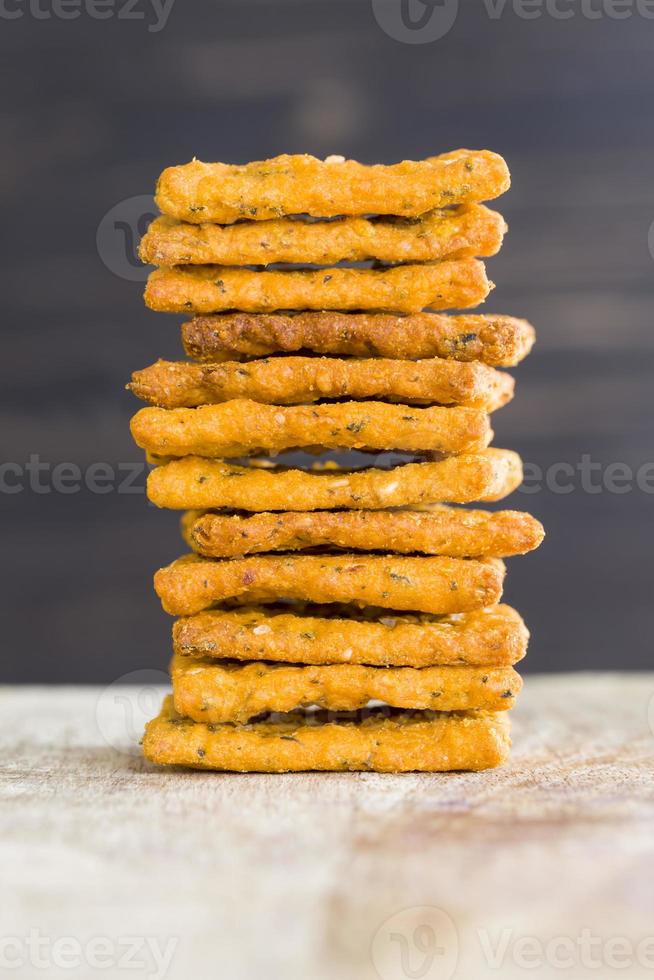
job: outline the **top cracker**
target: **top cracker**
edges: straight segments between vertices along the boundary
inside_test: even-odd
[[[309,155],[285,155],[240,166],[217,163],[209,164],[196,160],[184,165],[168,168],[162,173],[157,184],[156,202],[162,213],[193,223],[213,222],[228,224],[241,220],[264,220],[297,214],[328,218],[343,215],[384,214],[413,217],[435,208],[495,199],[510,187],[510,173],[502,157],[490,151],[472,151],[463,149],[420,161],[406,161],[393,165],[364,165],[338,156],[322,161]]]

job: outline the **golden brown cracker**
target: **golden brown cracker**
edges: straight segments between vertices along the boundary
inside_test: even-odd
[[[288,449],[309,447],[390,450],[413,452],[430,451],[449,453],[472,452],[485,448],[492,437],[488,416],[483,410],[461,407],[441,407],[419,408],[375,402],[326,403],[313,406],[282,406],[262,404],[248,399],[236,399],[224,403],[193,408],[166,409],[150,407],[141,409],[131,420],[131,433],[137,445],[150,452],[171,457],[194,455],[213,458],[255,455],[261,452],[275,454]]]
[[[510,722],[507,712],[466,712],[458,713],[395,711],[391,709],[363,712],[361,720],[342,719],[338,714],[302,712],[270,717],[248,725],[205,725],[182,717],[174,710],[172,697],[166,697],[159,716],[147,724],[142,744],[146,759],[161,765],[179,765],[199,769],[247,772],[330,771],[375,771],[379,772],[481,770],[499,765],[507,759],[510,748]]]
[[[389,612],[371,607],[359,610],[351,606],[310,606],[295,604],[291,606],[250,607],[234,609],[211,609],[177,620],[173,626],[173,646],[177,654],[189,657],[246,660],[262,660],[304,664],[366,664],[385,667],[472,666],[508,666],[521,660],[526,652],[530,634],[518,612],[509,606],[501,604],[470,612],[442,616]]]
[[[147,483],[148,498],[157,506],[175,509],[200,509],[223,508],[250,511],[293,511],[328,510],[339,508],[375,510],[438,501],[457,503],[500,500],[517,488],[522,480],[522,465],[519,455],[509,450],[491,449],[479,454],[450,457],[438,462],[412,463],[387,470],[373,468],[355,471],[333,470],[314,472],[297,469],[246,467],[194,456],[172,461],[157,467],[150,473]]]
[[[153,310],[162,312],[206,314],[228,310],[251,312],[270,312],[280,310],[385,310],[411,313],[427,307],[437,310],[474,307],[485,300],[493,286],[487,278],[483,262],[476,259],[458,259],[433,263],[387,266],[380,268],[351,268],[331,267],[322,269],[258,271],[217,265],[162,267],[150,272],[144,295],[146,305]]]
[[[240,165],[196,161],[165,169],[158,180],[155,201],[163,213],[191,223],[212,222],[227,224],[242,220],[260,221],[296,214],[306,214],[316,217],[333,217],[343,215],[383,214],[416,216],[435,208],[494,199],[506,191],[510,185],[509,171],[502,157],[488,150],[474,151],[463,149],[420,161],[405,161],[392,165],[367,166],[356,161],[333,157],[323,161],[308,155],[281,155],[271,159]]]
[[[500,559],[465,560],[442,557],[408,557],[349,554],[337,555],[264,555],[219,561],[186,555],[155,573],[154,586],[166,612],[178,616],[190,615],[222,602],[233,600],[243,603],[264,603],[287,599],[318,603],[351,602],[360,606],[376,605],[385,608],[422,611],[440,614],[468,611],[497,603],[501,597],[505,570],[504,563]]]
[[[500,250],[507,227],[502,215],[481,205],[435,210],[415,219],[344,217],[328,221],[307,221],[288,219],[276,219],[264,222],[240,222],[231,225],[193,224],[165,216],[154,219],[140,245],[139,253],[143,262],[159,266],[168,266],[192,264],[238,266],[279,263],[333,265],[343,261],[377,260],[384,263],[437,261],[446,258],[486,257],[494,255]]]
[[[217,364],[160,361],[133,374],[129,389],[140,399],[163,408],[195,407],[240,398],[271,404],[302,404],[330,398],[376,399],[413,404],[463,405],[495,411],[513,398],[514,382],[512,376],[476,362],[465,363],[439,358],[415,361],[383,359],[359,359],[286,356],[251,361],[246,364],[236,361]]]
[[[322,547],[369,551],[385,551],[408,554],[417,553],[465,558],[490,557],[504,558],[526,553],[538,547],[545,535],[541,523],[527,513],[515,511],[486,511],[437,506],[425,512],[406,510],[358,511],[322,511],[263,513],[251,515],[229,515],[191,511],[183,516],[182,529],[184,539],[193,551],[205,557],[228,558],[263,552],[296,551]]]
[[[299,666],[265,662],[239,663],[231,661],[196,660],[175,655],[171,664],[174,705],[179,714],[199,722],[218,724],[229,723],[242,724],[263,713],[292,711],[304,707],[316,706],[332,711],[353,711],[364,707],[371,701],[380,701],[392,707],[444,711],[488,710],[501,711],[511,709],[522,686],[522,679],[512,667],[486,668],[460,667],[392,668],[347,664],[320,666]]]
[[[535,340],[535,329],[526,321],[507,316],[470,314],[455,316],[425,312],[398,316],[380,313],[344,313],[327,311],[287,314],[266,314],[228,313],[196,317],[182,325],[182,341],[187,355],[199,361],[214,362],[306,350],[321,354],[344,355],[361,358],[418,359],[437,357],[463,362],[480,361],[496,367],[514,367],[529,354]]]

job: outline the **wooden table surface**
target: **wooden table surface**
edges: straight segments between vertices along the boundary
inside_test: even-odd
[[[132,736],[152,698],[137,688],[2,688],[0,718],[2,753],[0,848],[2,920],[0,958],[20,966],[9,974],[21,977],[151,976],[177,978],[356,980],[423,978],[475,980],[485,977],[646,977],[654,967],[654,700],[654,674],[571,674],[529,677],[514,716],[514,751],[510,765],[491,773],[442,775],[314,774],[271,776],[158,771],[141,758]],[[96,955],[100,936],[104,960]]]

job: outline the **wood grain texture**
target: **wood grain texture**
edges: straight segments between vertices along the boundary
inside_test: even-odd
[[[571,976],[612,978],[612,969],[520,969],[512,954],[518,937],[579,936],[585,928],[605,941],[618,935],[636,941],[651,934],[654,794],[653,674],[572,674],[530,678],[514,715],[513,760],[501,770],[478,774],[380,776],[375,774],[229,775],[158,771],[142,759],[131,733],[149,699],[137,688],[4,688],[0,693],[0,742],[2,749],[0,840],[4,898],[11,897],[2,934],[24,936],[34,927],[46,936],[152,936],[178,939],[167,978],[173,980],[211,975],[248,980],[260,977],[321,980],[400,980],[397,936],[404,936],[414,971],[422,962],[413,929],[426,920],[421,906],[438,908],[443,964],[438,980]],[[493,969],[484,957],[477,930],[487,930],[493,948],[508,929],[509,943],[502,970]],[[637,980],[652,974],[636,964],[622,975]]]

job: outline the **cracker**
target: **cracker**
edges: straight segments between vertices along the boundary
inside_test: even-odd
[[[461,362],[480,361],[496,367],[514,367],[529,354],[535,340],[535,329],[526,321],[507,316],[470,314],[451,316],[435,313],[418,313],[400,316],[378,313],[341,313],[329,311],[286,314],[223,313],[211,316],[199,316],[182,325],[182,341],[187,355],[201,361],[214,362],[305,350],[323,354],[338,354],[364,358],[379,357],[398,359],[446,358]]]
[[[267,405],[246,399],[236,399],[219,404],[177,409],[143,408],[131,419],[131,433],[138,446],[152,453],[173,457],[192,455],[207,457],[235,457],[265,453],[278,453],[288,449],[309,447],[387,450],[414,452],[429,451],[448,453],[472,452],[485,448],[492,437],[488,416],[483,410],[461,407],[441,407],[419,408],[375,402],[326,403],[313,406],[288,406]]]
[[[485,300],[493,286],[487,278],[483,262],[475,259],[459,259],[434,263],[397,265],[378,268],[351,268],[331,267],[322,269],[261,271],[217,265],[162,267],[150,272],[144,295],[146,306],[155,311],[179,313],[211,313],[235,309],[248,312],[270,312],[280,310],[388,310],[398,312],[416,312],[428,307],[438,310],[474,307]]]
[[[346,664],[322,666],[296,666],[263,662],[239,663],[228,661],[195,660],[175,655],[170,665],[175,709],[181,715],[206,724],[244,723],[262,713],[294,711],[298,708],[316,706],[332,711],[353,711],[364,707],[371,701],[379,701],[396,708],[425,709],[441,711],[462,711],[476,709],[502,711],[512,708],[523,682],[513,667],[488,668],[457,667],[391,668]]]
[[[381,772],[479,770],[495,767],[506,761],[510,748],[510,722],[507,713],[471,712],[462,713],[370,711],[359,721],[321,713],[298,712],[246,725],[205,725],[183,718],[174,711],[172,697],[166,697],[159,716],[147,724],[142,744],[146,759],[161,765],[180,765],[199,769],[247,772],[328,771],[353,771],[364,770]]]
[[[494,199],[506,191],[510,185],[509,171],[502,157],[487,150],[475,151],[462,149],[421,161],[404,161],[399,164],[366,166],[352,160],[333,158],[323,161],[308,155],[281,155],[268,160],[252,162],[243,166],[193,161],[188,164],[166,168],[158,180],[155,200],[161,212],[193,223],[212,222],[228,224],[245,219],[257,221],[304,213],[317,217],[348,215],[383,214],[416,216],[435,208]]]
[[[388,470],[372,468],[355,471],[334,469],[317,472],[277,467],[267,468],[238,466],[194,456],[171,461],[155,468],[147,478],[147,496],[156,506],[182,510],[219,508],[240,509],[251,512],[328,510],[339,508],[374,510],[438,501],[457,503],[500,500],[517,488],[522,481],[522,464],[518,454],[508,450],[488,449],[482,454],[453,456],[437,462],[411,463]]]
[[[185,541],[194,552],[209,558],[229,558],[262,552],[299,551],[318,547],[448,556],[453,557],[508,557],[526,553],[538,547],[544,536],[542,525],[528,513],[513,511],[494,512],[437,506],[425,512],[406,510],[261,513],[252,515],[229,515],[191,511],[182,518],[182,531]]]
[[[465,363],[439,358],[416,361],[383,359],[357,359],[287,356],[251,361],[246,365],[236,361],[219,364],[201,364],[160,360],[145,369],[134,372],[129,388],[139,399],[164,408],[194,407],[240,398],[279,405],[309,403],[326,398],[376,399],[415,404],[463,405],[494,411],[513,398],[514,382],[511,376],[480,363]]]
[[[212,264],[235,266],[282,263],[333,265],[343,261],[377,260],[383,263],[434,261],[449,257],[485,257],[494,255],[500,250],[507,227],[501,215],[481,205],[432,211],[416,219],[396,218],[375,219],[348,217],[327,221],[309,221],[279,219],[263,222],[241,222],[232,225],[192,224],[164,216],[153,220],[140,244],[139,254],[143,262],[160,266],[192,264]]]
[[[465,560],[442,557],[408,557],[343,554],[338,556],[266,555],[219,561],[186,555],[158,571],[154,577],[154,587],[165,611],[173,615],[190,615],[227,600],[235,600],[241,603],[264,603],[287,599],[318,603],[351,602],[360,606],[376,605],[385,608],[412,610],[442,614],[468,611],[497,603],[501,597],[505,570],[504,564],[500,559]]]
[[[507,666],[519,661],[526,655],[529,633],[517,610],[503,604],[465,613],[440,616],[425,614],[390,613],[374,608],[359,610],[351,606],[295,606],[250,607],[235,609],[212,609],[175,621],[173,628],[173,645],[176,653],[187,657],[247,660],[264,660],[305,664],[366,664],[383,667],[474,666]]]

